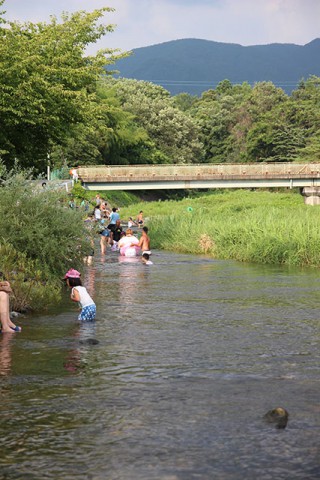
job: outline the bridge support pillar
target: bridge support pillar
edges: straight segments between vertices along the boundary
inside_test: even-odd
[[[305,197],[304,202],[305,204],[310,205],[320,205],[320,187],[304,187],[302,191],[302,195]]]

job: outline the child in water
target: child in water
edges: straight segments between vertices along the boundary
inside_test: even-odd
[[[82,283],[80,278],[81,274],[77,270],[71,269],[65,274],[64,280],[65,279],[68,286],[72,289],[70,297],[72,301],[79,303],[82,309],[78,317],[78,320],[83,321],[91,321],[95,320],[96,312],[96,306],[94,302],[88,292],[86,288],[82,286]]]
[[[144,252],[142,256],[142,262],[147,265],[153,265],[153,263],[150,259],[150,257],[148,253]]]

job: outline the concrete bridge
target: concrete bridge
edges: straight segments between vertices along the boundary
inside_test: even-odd
[[[254,164],[230,164],[166,165],[96,166],[77,167],[77,173],[84,187],[89,190],[124,190],[189,189],[232,188],[269,188],[276,187],[291,188],[300,187],[305,198],[305,202],[309,204],[320,204],[320,163],[301,164],[297,163],[258,163]]]

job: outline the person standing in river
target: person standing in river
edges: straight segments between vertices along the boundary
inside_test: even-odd
[[[139,245],[141,249],[142,253],[142,256],[145,252],[146,253],[149,255],[151,255],[150,244],[150,238],[148,234],[148,227],[146,226],[145,225],[142,229],[142,234],[139,241]]]
[[[74,269],[70,269],[64,276],[64,280],[66,280],[67,284],[71,289],[71,293],[70,297],[72,301],[79,303],[81,311],[78,317],[78,321],[91,321],[95,320],[96,312],[96,306],[93,300],[89,294],[87,290],[82,284],[80,277],[81,273]]]
[[[109,217],[109,222],[110,222],[108,226],[109,230],[113,231],[115,227],[117,219],[118,220],[120,220],[120,216],[118,212],[116,207],[114,207],[113,206],[112,211]]]
[[[122,230],[120,219],[117,219],[114,227],[111,233],[111,237],[114,242],[119,242],[120,239],[122,235],[123,229]]]
[[[99,233],[100,235],[100,243],[101,253],[103,256],[106,252],[108,243],[111,246],[113,242],[112,241],[112,236],[111,238],[112,233],[110,231],[104,224],[105,224],[105,220],[103,218],[100,222],[99,227],[100,225],[101,229]]]
[[[114,208],[113,206],[112,211],[109,217],[110,223],[111,224],[115,225],[117,220],[120,220],[120,216],[117,210],[118,210],[115,206]]]
[[[138,215],[137,217],[137,221],[139,228],[143,227],[144,223],[143,215],[143,211],[141,210]]]

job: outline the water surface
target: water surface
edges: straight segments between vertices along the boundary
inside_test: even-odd
[[[0,339],[1,439],[0,478],[16,479],[173,480],[210,479],[320,479],[319,291],[320,281],[316,270],[297,270],[240,264],[189,255],[155,252],[152,266],[142,265],[139,260],[119,261],[117,255],[108,253],[105,258],[96,257],[94,265],[87,270],[86,285],[96,300],[98,313],[95,324],[78,324],[76,309],[66,294],[63,304],[47,314],[22,319],[23,333],[11,336],[3,335]],[[284,407],[291,413],[286,430],[278,430],[263,421],[264,412],[279,405]],[[99,345],[87,344],[89,338],[99,339]]]

